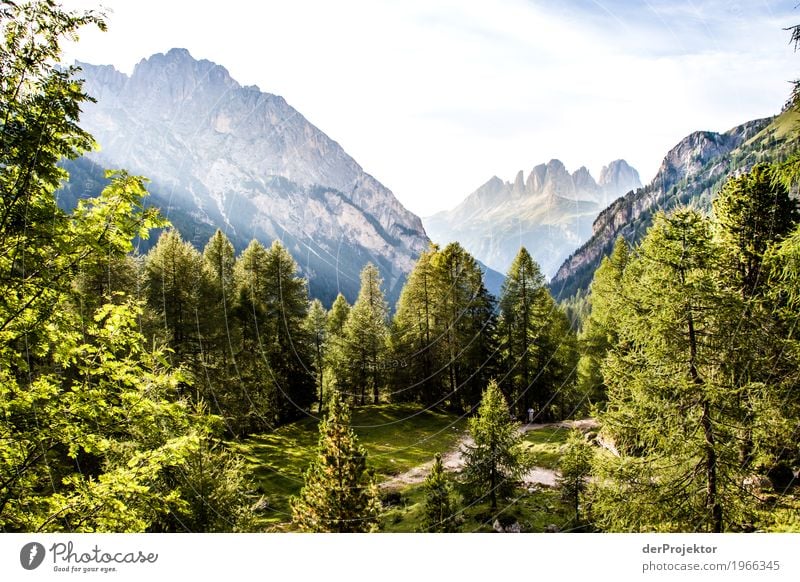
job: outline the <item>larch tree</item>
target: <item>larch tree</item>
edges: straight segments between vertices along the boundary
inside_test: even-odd
[[[344,335],[341,352],[342,360],[341,364],[347,367],[347,390],[363,405],[366,401],[366,395],[371,391],[374,404],[379,402],[380,393],[385,381],[385,373],[388,332],[388,308],[381,289],[382,281],[378,270],[373,264],[367,264],[361,272],[361,285],[358,298],[351,309],[343,329]]]
[[[469,419],[469,433],[473,443],[464,445],[463,453],[465,462],[461,477],[467,489],[474,498],[489,497],[492,509],[496,509],[498,497],[506,495],[521,478],[530,467],[530,462],[521,445],[523,436],[519,428],[519,424],[511,419],[507,402],[495,381],[490,381],[484,392],[477,414]]]
[[[437,246],[431,245],[430,249],[422,253],[403,287],[393,321],[391,348],[394,359],[398,364],[392,376],[394,397],[398,400],[411,400],[416,399],[425,404],[432,405],[440,402],[443,396],[442,377],[438,373],[444,365],[442,318],[438,317],[439,285],[430,259],[439,251]]]
[[[312,352],[312,358],[311,362],[314,372],[318,395],[318,412],[323,413],[324,395],[324,381],[327,346],[328,342],[327,337],[328,315],[321,302],[317,298],[311,302],[304,324],[306,334],[309,339]]]
[[[330,371],[331,378],[337,389],[341,391],[345,389],[347,381],[347,376],[342,354],[345,336],[344,327],[349,315],[351,308],[343,294],[339,293],[335,299],[328,313],[327,320],[326,334],[328,345],[325,364]]]
[[[499,304],[501,312],[499,327],[500,348],[503,364],[502,384],[512,401],[520,416],[526,416],[526,411],[532,408],[538,418],[549,418],[555,415],[557,407],[557,401],[572,392],[571,384],[577,355],[572,331],[565,315],[556,304],[550,295],[539,267],[523,246],[514,260],[502,288]]]
[[[458,526],[452,485],[446,474],[440,453],[436,454],[433,465],[423,484],[425,493],[424,522],[424,531],[430,532],[449,533],[458,531]]]
[[[440,331],[436,341],[441,344],[442,366],[441,366],[443,393],[439,401],[447,399],[452,409],[465,411],[470,410],[480,402],[482,390],[494,370],[496,348],[495,343],[496,319],[494,298],[489,294],[483,282],[483,274],[476,260],[457,243],[451,243],[430,258],[436,285],[435,308],[436,323]]]
[[[334,391],[329,401],[327,415],[319,424],[319,442],[316,457],[306,472],[303,486],[298,496],[291,499],[292,522],[302,531],[351,533],[372,531],[376,528],[380,507],[377,487],[367,469],[367,455],[350,426],[350,412],[338,392]]]
[[[742,311],[741,295],[719,278],[720,247],[713,241],[710,221],[693,210],[680,210],[669,216],[658,214],[648,234],[625,268],[621,284],[626,301],[617,310],[619,340],[604,363],[603,374],[608,386],[608,408],[600,418],[605,434],[613,440],[621,456],[603,459],[596,468],[598,478],[593,496],[594,518],[602,528],[625,531],[720,531],[745,529],[758,509],[758,497],[741,493],[746,475],[739,459],[742,431],[754,420],[742,403],[742,386],[728,373],[727,364],[738,346],[736,324]],[[769,400],[769,386],[747,388],[758,402]],[[769,444],[753,441],[754,452]]]
[[[627,263],[630,251],[627,242],[621,237],[616,241],[611,255],[604,258],[594,275],[588,300],[590,305],[590,313],[579,336],[580,356],[578,367],[577,392],[591,402],[601,402],[606,400],[606,386],[602,375],[601,366],[608,352],[619,341],[616,326],[616,316],[619,303],[624,300],[620,286],[623,272]]]
[[[592,466],[591,462],[593,454],[591,446],[585,439],[581,432],[573,429],[570,433],[566,443],[566,448],[560,459],[560,474],[557,481],[558,488],[560,489],[562,500],[574,508],[576,526],[580,526],[581,522],[580,510],[582,498],[588,486],[588,480]]]

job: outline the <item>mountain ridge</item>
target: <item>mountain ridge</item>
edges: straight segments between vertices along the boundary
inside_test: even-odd
[[[380,268],[390,299],[394,299],[417,257],[430,243],[420,219],[403,206],[390,190],[368,173],[332,139],[279,96],[263,92],[256,86],[241,86],[222,65],[193,58],[187,49],[173,49],[141,59],[129,76],[110,65],[95,65],[79,62],[85,90],[98,101],[83,108],[82,124],[101,145],[101,149],[88,155],[90,161],[104,167],[124,167],[133,173],[150,177],[166,214],[192,215],[194,228],[205,232],[204,225],[219,225],[241,243],[241,239],[284,240],[313,288],[328,301],[340,290],[353,302],[357,293],[358,271],[369,260]]]
[[[776,116],[752,120],[736,126],[725,132],[695,131],[678,142],[665,156],[656,175],[648,185],[633,191],[618,199],[600,213],[592,226],[592,237],[571,254],[559,268],[549,284],[555,297],[567,298],[586,290],[600,261],[611,252],[615,240],[621,236],[632,245],[639,242],[652,222],[652,215],[659,210],[668,211],[680,205],[692,204],[706,211],[710,211],[711,201],[729,176],[748,170],[759,161],[780,161],[788,155],[787,147],[789,143],[784,126],[797,122],[798,115],[788,110]]]
[[[506,272],[521,246],[525,246],[549,277],[574,248],[589,237],[592,220],[607,200],[616,198],[624,189],[641,184],[637,172],[623,160],[615,160],[603,168],[603,180],[596,182],[584,165],[570,174],[560,160],[552,158],[549,162],[534,166],[526,178],[521,169],[511,183],[494,176],[474,191],[455,207],[423,219],[427,232],[433,240],[444,244],[452,240],[459,240],[469,252],[495,270]]]

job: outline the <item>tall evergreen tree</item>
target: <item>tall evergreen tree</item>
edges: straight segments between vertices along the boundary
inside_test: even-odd
[[[458,526],[456,518],[452,487],[445,472],[440,454],[435,454],[434,463],[423,485],[425,492],[425,512],[424,527],[427,532],[449,533],[458,531]]]
[[[508,406],[504,397],[495,381],[490,381],[483,395],[477,414],[469,419],[469,433],[473,443],[464,445],[465,464],[462,474],[462,478],[468,490],[475,497],[489,496],[492,509],[496,509],[498,497],[506,495],[512,488],[514,482],[519,480],[530,467],[530,461],[526,456],[521,446],[523,436],[517,423],[510,418]]]
[[[239,322],[235,316],[235,254],[233,245],[221,231],[217,230],[203,249],[203,262],[198,302],[198,330],[201,336],[201,359],[202,369],[196,374],[195,383],[202,386],[205,397],[214,412],[223,417],[228,431],[237,435],[242,433],[241,418],[246,414],[239,388],[240,379],[236,365],[238,355],[234,348],[242,343]]]
[[[444,354],[443,379],[447,397],[452,408],[459,410],[470,410],[480,402],[482,389],[494,369],[496,319],[495,314],[495,301],[485,288],[480,267],[473,257],[457,243],[451,243],[432,257],[431,261],[435,274],[437,286],[436,310],[437,324],[441,332],[440,336],[441,348]]]
[[[561,492],[562,500],[572,506],[575,512],[575,523],[578,527],[581,522],[580,508],[582,497],[588,485],[588,478],[591,472],[591,465],[592,453],[591,446],[586,441],[580,431],[572,430],[567,440],[566,449],[560,460],[560,475],[558,479],[558,486]]]
[[[307,309],[305,282],[296,275],[297,267],[290,254],[277,240],[269,251],[254,239],[236,262],[235,273],[237,292],[237,312],[242,328],[242,342],[240,349],[239,368],[246,397],[251,404],[251,430],[262,430],[280,422],[299,417],[303,410],[315,400],[314,379],[309,367],[312,360],[303,325]]]
[[[591,402],[605,401],[606,395],[606,387],[601,370],[601,366],[609,350],[618,343],[617,320],[617,310],[621,308],[618,304],[624,301],[621,286],[622,274],[628,261],[630,251],[625,240],[619,237],[610,256],[603,259],[594,276],[589,297],[590,313],[579,336],[580,355],[577,392]]]
[[[200,291],[202,281],[203,265],[202,256],[191,244],[183,240],[177,230],[171,229],[162,233],[157,243],[146,256],[144,266],[147,303],[158,315],[169,338],[169,346],[176,355],[176,362],[192,360],[193,369],[197,369],[197,360],[201,352],[199,327],[201,318],[199,307]]]
[[[438,373],[446,364],[444,357],[442,319],[439,315],[440,286],[431,262],[432,257],[440,250],[432,244],[429,250],[422,253],[403,287],[394,317],[391,349],[397,365],[392,376],[393,386],[393,395],[396,400],[406,400],[417,399],[428,405],[439,403],[445,394],[442,384],[443,377]]]
[[[329,402],[327,416],[320,422],[319,429],[320,435],[317,456],[305,474],[303,487],[298,496],[291,500],[293,522],[300,530],[312,532],[369,532],[376,527],[380,509],[377,488],[367,470],[367,455],[350,426],[350,412],[338,393],[334,391]]]
[[[326,333],[328,344],[326,356],[326,365],[330,371],[332,380],[338,390],[342,391],[346,389],[347,383],[347,370],[344,364],[344,358],[343,354],[345,338],[344,326],[349,316],[351,308],[343,294],[339,293],[334,301],[328,314]]]
[[[736,325],[742,306],[740,295],[720,281],[717,261],[722,253],[712,239],[710,222],[694,211],[680,210],[669,217],[659,214],[636,254],[624,269],[622,285],[625,300],[617,310],[619,341],[610,353],[603,370],[609,391],[608,409],[600,420],[622,456],[601,462],[594,516],[603,527],[617,530],[720,531],[744,527],[757,509],[757,498],[741,494],[745,475],[739,457],[739,440],[746,425],[755,421],[739,399],[742,388],[725,368],[737,346]],[[769,399],[763,385],[757,398],[761,403]],[[755,452],[768,443],[753,441]]]
[[[394,319],[392,348],[395,360],[400,364],[393,377],[395,394],[401,399],[416,399],[428,405],[445,403],[456,410],[469,410],[479,402],[481,390],[495,370],[495,333],[496,329],[495,302],[484,286],[482,272],[477,262],[458,243],[452,243],[441,249],[435,245],[421,255],[402,292]]]
[[[346,366],[348,371],[348,389],[363,406],[366,400],[366,394],[371,390],[374,404],[379,403],[380,389],[384,386],[388,332],[388,308],[381,289],[382,281],[378,270],[373,264],[367,264],[361,272],[361,285],[358,297],[350,312],[344,327],[344,338],[342,346],[342,365]]]
[[[327,345],[327,337],[328,315],[320,301],[315,299],[311,303],[304,324],[305,331],[309,339],[312,350],[312,365],[314,370],[317,389],[318,393],[319,413],[322,413],[324,400],[324,379]]]
[[[503,384],[520,416],[526,416],[526,411],[532,408],[539,419],[554,416],[556,400],[570,393],[576,355],[573,334],[565,315],[554,302],[546,287],[544,278],[539,268],[526,249],[522,248],[512,264],[503,286],[500,301],[501,316],[499,326],[500,347],[504,365]]]
[[[754,165],[750,172],[729,179],[713,203],[718,237],[722,243],[727,265],[746,298],[758,293],[765,280],[762,265],[764,255],[769,245],[785,236],[800,219],[797,200],[791,198],[786,187],[780,180],[774,168],[766,163]]]

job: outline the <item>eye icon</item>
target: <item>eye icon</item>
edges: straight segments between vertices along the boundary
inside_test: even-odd
[[[45,549],[43,545],[37,542],[30,542],[23,546],[20,552],[20,562],[23,568],[27,570],[33,570],[40,566],[45,557]]]

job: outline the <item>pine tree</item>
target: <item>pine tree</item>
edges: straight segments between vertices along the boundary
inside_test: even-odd
[[[444,371],[448,397],[452,408],[463,411],[472,409],[480,401],[482,388],[493,371],[495,348],[494,338],[496,329],[495,302],[484,286],[482,272],[474,258],[457,243],[451,243],[433,257],[432,261],[438,281],[438,318],[443,329],[442,340],[446,358]]]
[[[497,508],[497,498],[508,493],[516,481],[520,480],[530,466],[530,461],[525,455],[521,445],[523,436],[517,423],[510,418],[508,406],[496,382],[490,381],[484,393],[476,416],[469,418],[469,431],[473,444],[466,444],[463,452],[465,460],[462,478],[468,490],[476,497],[490,496],[492,510]]]
[[[558,479],[558,486],[561,492],[562,500],[574,507],[576,525],[581,524],[580,512],[581,498],[587,487],[587,479],[591,471],[592,450],[580,431],[572,429],[566,443],[566,449],[560,460],[560,475]]]
[[[797,201],[791,198],[785,185],[780,181],[775,169],[770,165],[762,163],[754,166],[749,172],[728,180],[713,203],[718,237],[722,243],[728,265],[745,297],[750,297],[760,291],[765,280],[761,267],[764,255],[770,243],[779,240],[791,230],[800,218]]]
[[[451,243],[443,249],[433,246],[420,257],[401,296],[394,322],[393,349],[395,360],[401,364],[394,378],[394,389],[401,399],[416,399],[428,405],[445,403],[455,410],[469,410],[479,402],[481,390],[494,370],[496,320],[494,299],[485,288],[481,269],[476,260],[457,243]]]
[[[346,298],[340,292],[333,303],[328,316],[328,321],[327,334],[333,337],[342,337],[344,333],[344,326],[350,313],[351,307],[347,302]]]
[[[458,531],[453,498],[452,486],[448,479],[442,462],[441,455],[437,453],[434,459],[434,463],[423,485],[425,493],[425,516],[424,527],[427,532],[449,533]]]
[[[201,353],[199,323],[202,318],[199,309],[200,290],[202,282],[203,264],[202,256],[191,244],[183,240],[177,230],[171,229],[162,233],[157,242],[145,258],[144,273],[147,303],[158,315],[169,339],[169,346],[176,356],[176,362],[190,361],[194,371],[199,368],[197,359]]]
[[[381,289],[382,281],[378,270],[373,264],[367,264],[361,272],[361,286],[358,298],[352,308],[343,329],[344,335],[341,353],[343,359],[341,364],[347,367],[347,375],[348,389],[363,406],[366,400],[366,394],[371,391],[375,405],[379,402],[380,391],[383,386],[385,377],[384,369],[387,349],[388,329],[388,308]]]
[[[377,487],[368,473],[366,452],[359,443],[355,434],[350,427],[350,412],[338,393],[334,392],[329,400],[327,416],[320,422],[319,431],[320,435],[317,456],[305,474],[303,487],[298,496],[291,500],[293,522],[301,531],[318,532],[367,532],[375,529],[380,509]]]

